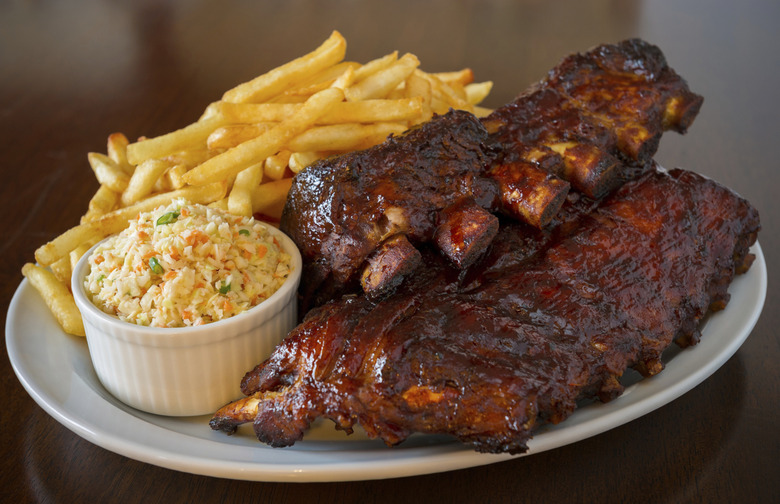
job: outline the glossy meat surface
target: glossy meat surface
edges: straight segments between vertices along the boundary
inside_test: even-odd
[[[448,434],[484,452],[523,452],[536,427],[546,422],[560,422],[570,415],[581,397],[613,398],[623,392],[618,379],[629,366],[649,376],[662,370],[661,354],[674,340],[685,346],[699,341],[698,325],[709,309],[723,308],[728,300],[727,288],[735,272],[746,270],[751,260],[748,250],[760,228],[757,211],[731,191],[692,172],[651,170],[598,203],[585,198],[571,197],[550,228],[539,230],[511,221],[503,223],[488,254],[466,271],[455,270],[429,249],[423,250],[424,267],[392,295],[375,304],[362,296],[350,296],[313,310],[268,359],[247,374],[241,386],[248,397],[221,408],[211,421],[212,428],[232,432],[239,423],[252,422],[258,439],[273,446],[288,446],[301,439],[312,421],[325,416],[347,431],[358,423],[368,434],[394,446],[415,432]]]
[[[490,214],[507,216],[541,229],[551,224],[571,188],[592,198],[599,198],[618,187],[628,172],[649,164],[664,130],[685,131],[697,114],[702,101],[667,64],[659,48],[639,40],[629,40],[567,57],[542,81],[481,121],[466,112],[454,111],[373,148],[318,162],[295,177],[280,226],[301,248],[306,269],[301,286],[301,313],[345,293],[362,291],[376,300],[397,288],[420,265],[414,248],[432,244],[457,268],[466,269],[486,251],[494,237],[498,219]]]
[[[496,151],[498,160],[528,163],[568,181],[577,190],[591,197],[601,197],[618,185],[626,165],[645,165],[657,150],[663,132],[669,130],[684,133],[694,120],[703,102],[702,97],[690,91],[685,81],[670,68],[659,48],[640,39],[631,39],[619,43],[598,46],[587,52],[566,57],[541,81],[511,102],[497,109],[483,121],[490,134],[487,145]]]
[[[355,287],[366,262],[385,240],[399,234],[404,235],[410,243],[417,245],[431,241],[440,222],[439,213],[465,197],[482,207],[492,207],[498,191],[494,182],[481,176],[485,160],[481,145],[487,136],[484,128],[472,114],[460,111],[452,111],[371,149],[351,153],[317,163],[297,175],[290,191],[280,226],[294,240],[301,250],[306,269],[300,289],[306,299],[316,288],[320,299],[330,299],[332,295]]]

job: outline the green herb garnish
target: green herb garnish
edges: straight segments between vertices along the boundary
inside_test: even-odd
[[[240,229],[238,233],[241,235],[249,236],[250,235],[250,231],[246,229]]]
[[[158,274],[158,275],[163,273],[164,269],[163,268],[156,257],[151,257],[148,262],[149,266],[153,273]]]
[[[174,211],[163,214],[156,220],[156,225],[170,224],[176,221],[180,215],[180,211]]]
[[[219,292],[221,294],[227,294],[231,289],[231,284],[225,284],[220,287]]]

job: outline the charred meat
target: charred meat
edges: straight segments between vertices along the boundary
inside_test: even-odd
[[[648,165],[664,129],[684,132],[697,113],[702,101],[667,64],[658,48],[636,39],[605,46],[565,58],[542,82],[482,120],[462,111],[453,111],[373,148],[318,162],[295,177],[281,221],[281,229],[290,235],[302,251],[306,270],[301,290],[303,311],[346,293],[362,291],[375,300],[391,292],[420,264],[417,247],[432,243],[455,268],[466,269],[486,251],[496,233],[499,214],[542,229],[553,221],[571,188],[591,198],[600,198],[624,182],[627,170]]]
[[[259,439],[273,446],[288,446],[300,439],[313,420],[322,416],[333,420],[338,428],[350,431],[356,423],[372,436],[395,446],[414,432],[449,434],[483,452],[523,452],[537,427],[546,422],[558,423],[571,415],[579,398],[613,399],[623,391],[619,379],[629,366],[648,376],[662,371],[661,353],[674,341],[684,346],[698,342],[698,324],[709,310],[723,308],[728,300],[727,287],[735,272],[744,271],[751,263],[750,247],[760,226],[757,211],[730,190],[692,172],[651,170],[597,203],[586,198],[570,198],[549,228],[540,230],[510,220],[503,223],[488,254],[463,272],[454,269],[433,249],[423,248],[420,259],[425,266],[400,286],[396,293],[374,303],[365,296],[348,296],[313,310],[268,359],[246,375],[241,386],[247,397],[220,409],[211,420],[212,428],[232,433],[240,423],[251,422]]]
[[[469,211],[488,221],[496,220],[485,208],[492,209],[497,196],[497,184],[481,175],[486,161],[481,145],[488,135],[477,118],[464,111],[452,111],[371,149],[350,153],[315,164],[297,175],[290,190],[280,226],[296,243],[301,250],[305,265],[301,291],[305,299],[319,290],[316,304],[346,290],[354,290],[361,278],[363,290],[374,297],[397,285],[403,272],[415,264],[418,253],[414,246],[432,241],[437,228],[459,219],[458,210],[464,201],[471,202]],[[463,263],[471,258],[467,243],[449,243],[444,248],[450,250],[453,261]],[[451,234],[441,240],[458,240],[457,235]],[[493,236],[485,236],[482,241],[489,243]]]
[[[289,446],[302,438],[314,419],[327,418],[348,432],[358,425],[370,435],[394,446],[413,433],[447,434],[484,452],[522,453],[539,425],[566,420],[581,399],[609,401],[622,393],[621,377],[629,367],[649,377],[663,370],[662,352],[674,342],[682,346],[698,343],[700,321],[709,311],[725,308],[730,280],[751,265],[749,250],[760,227],[758,214],[750,204],[723,186],[689,171],[656,169],[652,160],[663,130],[686,131],[703,102],[667,64],[658,48],[636,39],[569,56],[534,87],[480,121],[465,112],[452,112],[368,150],[321,162],[296,176],[281,224],[303,251],[306,270],[303,297],[316,306],[267,359],[245,375],[241,388],[247,396],[218,410],[210,427],[230,433],[243,423],[252,423],[258,439],[272,446]],[[339,296],[362,288],[362,295]]]
[[[577,190],[592,198],[601,197],[619,185],[626,165],[645,166],[655,153],[663,132],[669,129],[684,134],[699,112],[703,99],[689,90],[687,84],[670,68],[658,47],[636,38],[613,45],[601,45],[586,53],[569,55],[549,73],[547,77],[510,103],[499,108],[483,121],[490,134],[488,144],[496,151],[499,162],[524,163],[568,181]]]

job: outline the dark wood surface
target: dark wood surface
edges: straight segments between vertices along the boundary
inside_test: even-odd
[[[663,166],[692,168],[731,187],[759,208],[764,228],[759,237],[769,268],[769,289],[764,312],[748,340],[725,365],[693,390],[656,411],[606,433],[554,450],[495,464],[451,472],[379,481],[296,484],[246,482],[193,475],[143,463],[111,452],[86,441],[57,422],[34,402],[15,376],[6,352],[0,358],[2,386],[0,480],[0,502],[603,502],[775,502],[779,494],[780,417],[778,319],[779,279],[780,98],[780,4],[769,0],[731,1],[485,1],[317,2],[128,1],[2,2],[0,9],[0,220],[2,260],[0,287],[3,317],[21,279],[20,268],[38,246],[77,223],[97,185],[85,158],[88,151],[104,152],[107,135],[118,130],[132,137],[161,134],[189,123],[227,88],[315,48],[334,28],[346,35],[349,60],[366,61],[396,49],[416,53],[427,71],[473,67],[478,79],[496,82],[487,106],[499,106],[540,77],[566,53],[638,35],[660,46],[673,66],[706,101],[688,136],[666,134],[657,158]]]

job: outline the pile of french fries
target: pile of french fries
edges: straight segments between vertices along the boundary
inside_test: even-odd
[[[479,106],[492,89],[492,82],[475,82],[471,69],[441,73],[424,72],[416,55],[394,52],[364,64],[345,61],[346,39],[336,31],[315,50],[227,91],[219,101],[210,104],[197,121],[181,129],[153,138],[142,138],[132,144],[121,132],[108,136],[107,153],[88,153],[88,161],[100,185],[79,224],[35,250],[36,263],[24,264],[23,275],[38,290],[66,333],[84,336],[83,324],[69,288],[71,272],[79,258],[97,241],[122,231],[133,217],[179,198],[216,207],[241,216],[261,214],[271,222],[279,218],[294,175],[321,158],[370,147],[452,108],[468,110],[481,117],[491,111]]]

